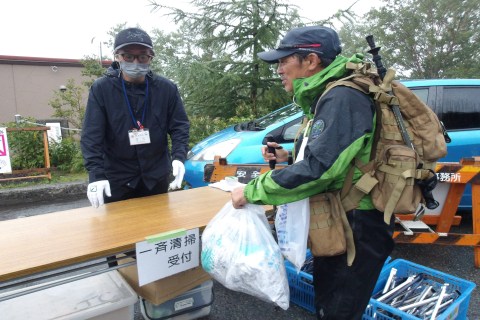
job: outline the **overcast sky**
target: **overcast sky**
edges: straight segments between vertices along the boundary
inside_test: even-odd
[[[0,55],[58,58],[80,59],[87,55],[91,56],[99,54],[99,42],[108,40],[107,32],[118,24],[126,22],[128,27],[139,25],[148,32],[156,28],[168,31],[174,30],[175,26],[159,12],[151,12],[151,7],[148,0],[85,0],[81,1],[57,0],[11,0],[2,1],[0,19]],[[290,0],[290,3],[299,5],[301,16],[312,19],[323,19],[330,16],[340,9],[345,9],[356,0]],[[378,7],[382,0],[358,0],[354,7],[357,13],[362,14],[366,12],[373,6]],[[172,3],[183,8],[191,1],[184,0],[157,0],[158,3]],[[103,55],[110,55],[109,48],[102,48]]]

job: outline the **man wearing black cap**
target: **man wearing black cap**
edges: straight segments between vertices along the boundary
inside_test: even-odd
[[[277,72],[286,91],[293,93],[294,102],[302,108],[308,121],[303,138],[297,142],[297,162],[280,170],[272,170],[251,181],[246,186],[232,190],[232,200],[234,207],[241,208],[247,203],[280,205],[304,199],[321,193],[341,190],[352,163],[356,160],[366,163],[370,160],[375,124],[375,107],[371,98],[358,90],[345,86],[336,86],[325,92],[327,84],[347,76],[346,62],[361,63],[361,56],[355,55],[349,59],[340,55],[341,47],[337,32],[327,27],[311,26],[293,29],[287,33],[275,50],[258,53],[259,58],[269,63],[278,63]],[[361,319],[370,298],[379,274],[394,245],[393,238],[394,220],[388,225],[384,223],[383,213],[375,209],[369,195],[361,199],[358,209],[347,212],[347,218],[353,234],[355,253],[353,260],[349,252],[331,257],[314,257],[314,275],[315,304],[318,319]],[[268,152],[266,146],[262,150],[265,160],[287,161],[290,154],[276,143],[268,142],[269,147],[277,147],[274,154]],[[361,173],[356,169],[353,176],[353,184],[359,179]]]
[[[152,40],[146,32],[138,28],[129,28],[119,32],[115,37],[114,46],[115,60],[104,76],[96,80],[90,89],[81,138],[81,146],[85,164],[89,174],[89,181],[87,195],[93,207],[98,207],[104,203],[163,193],[171,189],[180,188],[185,170],[183,163],[188,149],[189,131],[189,122],[176,85],[169,80],[154,74],[149,68],[154,55]],[[170,183],[169,179],[172,172],[175,177],[174,181]],[[168,147],[168,135],[171,139],[171,151]]]

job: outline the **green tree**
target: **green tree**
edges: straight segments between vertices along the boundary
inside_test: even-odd
[[[192,12],[186,12],[182,10],[162,5],[160,1],[150,1],[155,10],[172,19],[178,27],[177,32],[167,34],[156,29],[152,34],[156,56],[152,63],[153,69],[178,84],[191,124],[191,146],[210,134],[231,124],[250,120],[286,104],[292,99],[284,90],[277,75],[275,66],[271,66],[258,59],[257,53],[275,47],[277,41],[288,29],[306,24],[328,24],[334,20],[341,20],[349,14],[348,10],[341,11],[322,21],[308,21],[299,17],[297,7],[285,1],[275,0],[215,1],[197,0],[190,2],[193,6]]]
[[[103,67],[101,63],[93,57],[86,57],[81,61],[84,67],[82,71],[82,76],[87,77],[87,78],[84,82],[83,80],[83,84],[86,88],[90,88],[94,81],[105,73],[105,67]]]
[[[189,114],[194,115],[200,114],[228,118],[244,112],[244,106],[248,106],[252,116],[258,116],[287,103],[290,98],[281,86],[274,68],[258,59],[257,53],[274,47],[279,38],[289,29],[306,24],[328,24],[334,20],[349,19],[348,9],[334,14],[329,18],[322,21],[306,21],[300,17],[296,6],[281,0],[253,0],[235,1],[191,0],[194,12],[190,12],[162,5],[160,1],[150,1],[155,10],[173,18],[174,23],[181,26],[175,35],[158,34],[157,43],[164,50],[158,50],[158,61],[168,61],[169,67],[164,64],[162,70],[169,70],[170,77],[179,84]],[[177,44],[171,48],[171,40]],[[172,66],[180,71],[171,70]]]
[[[81,128],[83,122],[85,110],[85,95],[86,89],[84,86],[76,84],[74,79],[69,79],[66,85],[66,89],[59,92],[54,92],[54,97],[49,102],[49,104],[54,110],[53,116],[58,118],[67,119],[72,126],[77,129]]]
[[[476,78],[480,77],[480,67],[477,62],[480,57],[480,53],[478,49],[480,37],[480,6],[478,0],[463,0],[459,1],[443,0],[384,0],[385,5],[378,9],[372,9],[363,20],[365,24],[355,27],[358,37],[364,36],[367,31],[375,36],[377,44],[382,47],[381,53],[385,60],[385,65],[395,67],[402,77],[417,78]]]
[[[49,102],[49,104],[54,110],[53,116],[64,119],[67,119],[73,128],[79,129],[82,127],[86,105],[86,94],[93,81],[104,73],[105,69],[95,57],[90,57],[86,56],[82,61],[84,68],[82,71],[82,76],[86,77],[82,84],[77,84],[74,79],[68,79],[66,86],[66,90],[60,91],[55,91],[53,97]]]
[[[366,54],[369,49],[365,38],[368,34],[372,34],[372,32],[367,26],[353,22],[353,23],[345,23],[339,31],[339,36],[342,43],[342,55],[349,57],[356,53],[362,53]]]
[[[272,69],[258,59],[257,53],[273,47],[283,31],[300,24],[296,7],[281,1],[272,0],[220,1],[211,1],[195,0],[190,3],[195,7],[194,12],[188,12],[175,8],[167,7],[152,0],[153,7],[173,17],[174,22],[182,26],[175,38],[183,43],[177,55],[185,61],[177,78],[188,109],[193,114],[208,114],[212,116],[232,117],[236,114],[236,108],[246,103],[251,106],[252,114],[257,115],[273,108],[277,108],[288,100],[288,96],[281,89],[279,84],[264,79],[272,79]]]

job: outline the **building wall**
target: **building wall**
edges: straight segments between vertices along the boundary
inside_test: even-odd
[[[83,67],[79,60],[7,56],[0,56],[0,124],[8,122],[14,121],[16,113],[24,117],[32,117],[38,120],[49,119],[53,119],[53,109],[48,103],[54,96],[54,92],[60,90],[60,86],[65,85],[69,79],[74,79],[76,84],[81,84],[86,78],[81,75]],[[85,87],[84,100],[85,104],[88,96],[88,91]],[[105,66],[110,62],[104,62]]]

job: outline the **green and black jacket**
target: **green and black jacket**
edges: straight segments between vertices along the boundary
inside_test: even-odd
[[[372,99],[367,95],[355,89],[343,86],[336,86],[330,90],[315,104],[316,99],[324,92],[327,83],[346,75],[345,62],[349,59],[339,56],[330,66],[312,77],[303,79],[297,79],[294,84],[296,102],[301,102],[307,118],[311,107],[315,110],[308,135],[308,142],[305,149],[304,159],[282,169],[270,171],[249,182],[245,188],[244,195],[249,203],[277,205],[297,201],[326,191],[341,190],[346,175],[355,157],[365,163],[369,162],[375,124],[375,107]],[[359,209],[366,210],[374,208],[369,195],[360,200]],[[353,182],[357,181],[363,174],[356,168]],[[310,87],[316,90],[311,90],[304,95],[302,89]],[[306,108],[305,101],[311,104]],[[354,61],[355,56],[348,60]]]

